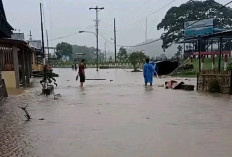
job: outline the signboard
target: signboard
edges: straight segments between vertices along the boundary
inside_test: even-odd
[[[39,40],[29,40],[28,42],[31,48],[32,47],[37,49],[41,49],[42,47],[42,42]]]
[[[185,36],[185,38],[201,36],[201,35],[205,35],[212,34],[214,30],[213,21],[213,19],[202,19],[204,20],[194,21],[189,21],[184,23],[184,27],[185,31],[184,30]]]

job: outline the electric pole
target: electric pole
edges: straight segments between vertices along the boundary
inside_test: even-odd
[[[106,53],[106,41],[105,44],[105,62],[107,62]]]
[[[97,70],[98,72],[98,68],[99,64],[98,66],[99,62],[98,64],[99,60],[99,58],[98,51],[99,53],[98,44],[98,34],[99,28],[98,30],[99,21],[98,16],[99,10],[103,10],[105,8],[103,7],[99,8],[97,5],[95,8],[89,8],[89,10],[95,10],[96,12],[96,39],[97,51],[96,49],[97,53],[96,51],[97,59]]]
[[[145,42],[147,42],[147,17],[146,19],[146,23],[145,36]]]
[[[116,42],[116,21],[114,17],[114,40],[115,54],[115,66],[117,63],[117,48],[116,45],[117,47]]]
[[[41,23],[41,27],[42,41],[42,46],[43,60],[43,65],[45,65],[46,64],[45,59],[45,55],[44,42],[44,38],[43,25],[43,20],[42,7],[42,3],[40,3],[40,9]]]
[[[47,45],[48,55],[48,63],[50,63],[50,59],[49,46],[49,42],[48,35],[48,31],[46,30]]]

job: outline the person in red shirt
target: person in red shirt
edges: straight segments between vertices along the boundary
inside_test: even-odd
[[[79,65],[79,69],[78,73],[80,77],[80,87],[83,87],[83,83],[85,82],[85,75],[86,61],[85,59],[82,59],[81,63]]]

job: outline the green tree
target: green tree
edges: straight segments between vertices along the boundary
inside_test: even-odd
[[[55,52],[56,56],[57,59],[61,59],[63,56],[60,51],[57,51]]]
[[[157,28],[159,30],[163,29],[165,31],[161,36],[163,43],[162,47],[164,50],[171,46],[174,42],[177,42],[184,37],[183,23],[187,21],[191,21],[203,19],[214,18],[214,23],[215,27],[222,28],[230,28],[232,25],[232,9],[228,7],[223,7],[223,5],[214,1],[215,0],[207,0],[205,1],[188,1],[187,3],[183,4],[179,7],[173,7],[169,9],[164,18],[158,25]]]
[[[118,56],[117,57],[119,62],[121,63],[125,63],[127,61],[128,57],[128,56],[127,52],[125,48],[121,47],[119,50]]]
[[[139,67],[143,62],[144,64],[144,61],[147,57],[144,53],[140,51],[141,52],[134,52],[130,54],[128,59],[129,61],[132,65],[134,69],[134,71],[137,71]]]
[[[68,57],[72,58],[73,48],[72,50],[72,45],[68,43],[64,42],[60,42],[62,43],[58,43],[56,47],[57,51],[56,53],[57,57],[57,58],[61,59],[60,58],[64,57]]]

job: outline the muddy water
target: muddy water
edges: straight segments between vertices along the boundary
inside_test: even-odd
[[[100,70],[98,74],[94,69],[87,69],[87,77],[90,79],[106,79],[106,81],[87,81],[85,88],[79,88],[75,78],[76,73],[70,69],[54,69],[61,76],[57,79],[59,86],[55,90],[56,94],[60,94],[63,96],[58,100],[54,100],[40,95],[41,88],[38,83],[39,80],[34,80],[33,88],[24,91],[18,95],[11,95],[4,104],[0,106],[0,157],[22,156],[31,157],[95,157],[232,157],[232,97],[225,95],[213,95],[204,93],[167,90],[157,86],[170,78],[155,80],[155,85],[152,87],[144,87],[142,73],[133,73],[122,70]],[[25,122],[24,113],[16,106],[22,106],[29,103],[29,111],[33,119],[29,122]],[[183,80],[189,84],[196,84],[196,79]],[[46,119],[41,122],[40,118]]]

